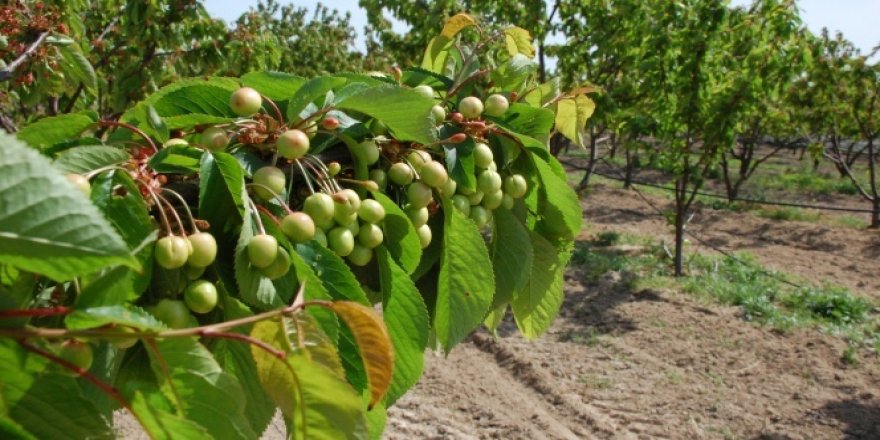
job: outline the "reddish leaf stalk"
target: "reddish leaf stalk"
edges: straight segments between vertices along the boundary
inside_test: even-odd
[[[69,307],[59,306],[54,307],[29,309],[13,309],[0,311],[0,319],[10,319],[24,317],[43,317],[65,315],[70,313],[73,311]]]

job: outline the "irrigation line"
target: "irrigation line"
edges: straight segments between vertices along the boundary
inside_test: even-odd
[[[698,191],[696,195],[730,201],[737,201],[762,205],[780,206],[802,208],[829,211],[837,211],[859,213],[873,213],[873,210],[861,208],[850,208],[821,205],[810,205],[791,202],[773,201],[769,201],[745,198],[737,198],[731,199],[723,195]],[[658,184],[634,180],[630,180],[630,184],[656,188],[672,192],[675,192],[674,188]],[[623,177],[617,177],[608,175],[594,170],[593,174],[613,180],[624,182],[627,180]],[[610,168],[616,171],[615,167],[604,159],[600,159]],[[565,164],[576,168],[582,169],[582,167],[575,165],[568,161],[564,161]]]
[[[695,234],[685,229],[684,233],[696,240],[701,244],[716,251],[726,257],[748,267],[749,263],[741,259],[730,252],[711,244]],[[763,275],[781,282],[797,289],[802,289],[804,286],[792,282],[779,275],[761,268],[757,268],[759,272]],[[634,192],[660,216],[665,219],[666,217],[662,210],[659,208],[649,199],[636,188],[632,188]]]

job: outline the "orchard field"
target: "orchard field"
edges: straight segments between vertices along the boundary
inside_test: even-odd
[[[215,18],[199,0],[119,1],[10,1],[0,11],[0,438],[325,438],[456,439],[705,438],[746,439],[880,438],[880,175],[880,61],[839,34],[807,30],[795,0],[543,1],[508,2],[359,0],[369,25],[355,30],[350,15],[319,5],[309,9],[263,0],[231,24]]]

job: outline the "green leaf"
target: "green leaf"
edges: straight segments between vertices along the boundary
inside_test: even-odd
[[[138,391],[134,395],[130,402],[133,411],[138,421],[150,437],[155,440],[196,440],[208,438],[210,434],[202,427],[184,417],[174,414],[170,410],[156,403],[157,396],[150,400]]]
[[[576,96],[563,99],[558,101],[557,105],[555,125],[558,131],[577,145],[584,148],[583,137],[583,131],[587,122],[592,115],[595,109],[595,105],[594,101],[585,95],[581,94]]]
[[[211,118],[216,122],[227,121],[236,116],[229,107],[230,94],[240,87],[237,79],[230,78],[208,77],[206,78],[196,78],[175,82],[159,90],[124,113],[119,120],[136,125],[150,135],[156,134],[147,124],[149,116],[148,111],[149,106],[153,106],[158,114],[164,119],[168,129],[187,128],[193,125],[192,121],[201,118]]]
[[[560,94],[560,78],[557,77],[550,80],[531,90],[521,98],[521,101],[534,107],[542,107]]]
[[[385,324],[372,308],[352,301],[334,301],[331,308],[342,320],[351,332],[357,345],[369,384],[370,392],[369,408],[371,408],[382,400],[391,382],[394,362],[394,354],[391,342]]]
[[[157,331],[168,328],[165,324],[159,321],[152,315],[139,307],[131,305],[112,305],[110,306],[100,306],[92,307],[76,310],[65,318],[65,323],[68,329],[86,329],[99,327],[112,324],[135,328],[142,330]]]
[[[539,204],[540,219],[539,224],[543,235],[548,238],[554,238],[559,237],[572,240],[580,233],[583,212],[577,195],[571,188],[566,181],[558,176],[551,165],[533,154],[533,161],[541,182]],[[555,158],[549,157],[550,162],[555,162]]]
[[[243,171],[236,158],[226,153],[203,154],[202,159],[200,173],[199,216],[210,223],[212,232],[218,235],[223,231],[229,231],[238,226],[245,215],[246,192]]]
[[[534,61],[523,55],[517,54],[506,62],[502,64],[492,71],[491,76],[495,88],[502,90],[515,91],[520,92],[524,91],[530,76],[536,71],[538,67]]]
[[[259,322],[254,325],[251,336],[281,350],[287,354],[286,359],[280,359],[252,345],[252,352],[257,368],[257,372],[263,387],[281,409],[286,419],[291,437],[295,439],[316,439],[325,440],[366,438],[366,423],[361,399],[337,372],[311,360],[303,352],[294,351],[288,334],[277,320]]]
[[[57,155],[53,163],[57,168],[66,173],[73,173],[84,174],[99,169],[119,164],[127,161],[132,158],[129,153],[122,149],[110,146],[100,145],[92,146],[81,146],[68,149],[63,151]]]
[[[9,416],[36,438],[53,439],[113,439],[114,435],[110,422],[104,418],[92,403],[83,396],[79,387],[74,379],[56,374],[47,374],[39,377],[16,404],[9,408]],[[18,386],[13,384],[3,380],[5,386]]]
[[[391,405],[418,381],[422,374],[424,362],[423,353],[427,343],[427,337],[430,326],[430,318],[422,296],[405,270],[398,266],[383,245],[376,249],[376,258],[378,263],[383,297],[383,314],[394,349],[394,367],[391,385],[385,397],[386,405]]]
[[[537,233],[531,232],[532,246],[534,250],[534,259],[529,279],[524,288],[514,297],[511,307],[519,329],[526,338],[533,339],[538,337],[551,325],[557,314],[564,298],[563,285],[563,274],[572,249],[571,242],[561,243],[559,250],[553,244]]]
[[[71,45],[61,45],[57,46],[63,60],[63,71],[71,78],[81,83],[87,88],[93,89],[97,87],[97,77],[94,69],[80,48],[76,43]]]
[[[337,105],[341,109],[357,111],[377,119],[386,125],[394,134],[397,139],[413,141],[425,144],[433,142],[435,138],[434,131],[434,122],[430,111],[434,104],[433,100],[423,96],[411,89],[389,84],[372,87],[349,97]]]
[[[153,106],[148,106],[147,113],[148,118],[147,121],[150,128],[152,128],[154,135],[159,142],[166,142],[170,137],[170,133],[167,125],[163,119],[160,116]]]
[[[477,184],[473,154],[476,144],[472,138],[468,136],[465,141],[456,145],[451,145],[443,144],[446,165],[449,175],[456,183],[458,187],[475,191]]]
[[[22,129],[15,134],[20,139],[32,147],[43,150],[56,144],[69,141],[80,136],[86,129],[96,121],[90,114],[84,113],[71,113],[58,116],[43,118],[22,128]]]
[[[93,279],[83,286],[82,290],[75,300],[75,308],[82,309],[91,307],[123,304],[136,298],[133,288],[132,279],[132,275],[129,268],[122,266],[118,266],[104,271],[98,277]]]
[[[554,125],[554,112],[548,109],[535,107],[525,104],[515,103],[510,105],[509,109],[503,116],[503,120],[506,127],[518,133],[540,140],[547,140]]]
[[[496,290],[493,302],[493,310],[510,303],[515,293],[522,290],[529,277],[533,262],[533,251],[528,229],[508,210],[501,209],[494,211],[494,230],[491,248],[492,265],[494,269]]]
[[[127,246],[95,206],[40,154],[8,135],[0,134],[0,194],[0,262],[45,275],[56,280],[67,280],[76,276],[96,271],[109,265],[124,264],[136,269],[140,268],[138,261],[130,254]]]
[[[287,120],[292,122],[300,120],[301,114],[306,107],[314,101],[325,96],[327,92],[335,88],[343,86],[347,82],[345,78],[335,77],[318,77],[306,81],[296,92],[290,99],[287,105]]]
[[[383,244],[395,261],[408,273],[412,273],[418,266],[422,252],[419,238],[414,227],[402,209],[386,195],[380,192],[372,192],[374,199],[382,205],[386,213],[383,225],[384,233],[384,239]]]
[[[202,157],[205,153],[204,150],[192,147],[180,145],[176,145],[162,149],[150,158],[149,163],[150,167],[155,171],[159,173],[177,173],[190,175],[199,172]]]
[[[433,329],[439,342],[447,352],[481,323],[490,307],[495,289],[490,258],[482,237],[476,225],[459,211],[453,208],[450,201],[444,200],[445,225]]]
[[[453,39],[439,35],[430,40],[423,57],[421,68],[437,74],[444,74],[446,63],[449,55],[449,51],[453,46]]]
[[[249,346],[238,341],[224,340],[218,341],[214,349],[215,356],[225,371],[236,378],[241,385],[245,398],[242,402],[245,408],[245,416],[252,426],[255,432],[264,432],[268,426],[276,410],[275,404],[263,389],[258,377],[255,363],[252,355]]]
[[[300,256],[298,252],[290,252],[291,266],[291,270],[295,272],[297,280],[300,284],[305,283],[304,298],[307,300],[331,300],[333,299],[321,280],[315,273],[311,266]],[[339,326],[336,316],[333,312],[323,308],[313,307],[308,309],[308,313],[319,323],[323,331],[330,339],[334,341],[338,340]]]
[[[257,437],[245,416],[242,402],[244,395],[238,382],[231,376],[222,370],[209,351],[194,338],[167,338],[155,341],[156,350],[149,349],[151,365],[154,372],[159,379],[163,392],[187,418],[205,428],[214,438],[235,439],[251,439]]]
[[[366,305],[370,303],[360,284],[343,259],[333,252],[314,241],[296,245],[296,250],[303,260],[322,281],[324,286],[334,300],[347,300],[356,302]]]
[[[510,56],[514,56],[520,54],[532,58],[535,56],[535,50],[532,44],[532,40],[531,36],[527,30],[512,25],[504,30],[505,41],[506,47]]]
[[[292,97],[300,88],[306,80],[300,76],[279,72],[251,72],[246,74],[241,77],[242,86],[252,87],[265,96],[281,104],[281,101],[286,101]]]

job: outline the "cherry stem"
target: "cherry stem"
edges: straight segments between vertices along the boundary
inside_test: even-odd
[[[322,175],[322,178],[329,182],[332,188],[336,191],[342,190],[341,189],[336,181],[330,175],[329,169],[327,168],[326,164],[318,158],[314,156],[306,156],[306,159],[320,170]]]
[[[297,159],[295,162],[299,168],[303,176],[304,180],[305,180],[310,191],[310,194],[315,194],[315,191],[311,181],[311,177],[307,172],[303,166],[301,160]]]
[[[267,215],[276,225],[280,225],[280,220],[275,216],[265,207],[260,205],[256,205],[257,210]]]
[[[334,107],[327,107],[316,112],[310,115],[292,127],[298,129],[318,117],[322,116],[331,111],[335,109]]]
[[[195,218],[192,213],[191,210],[183,197],[177,192],[173,190],[163,187],[162,190],[176,197],[183,207],[189,217],[191,225],[193,229],[193,233],[197,233],[199,230],[195,221]]]
[[[99,126],[110,127],[122,127],[128,129],[142,137],[150,146],[153,149],[154,153],[158,153],[158,148],[151,138],[144,132],[138,128],[130,124],[124,122],[114,121],[102,120],[97,122]]]
[[[251,215],[255,218],[258,228],[260,234],[265,236],[266,232],[262,220],[259,215],[259,211],[256,204],[250,198],[248,201],[252,209]]]
[[[72,308],[61,306],[54,307],[29,309],[13,309],[0,311],[0,319],[11,319],[23,317],[44,317],[65,315],[70,313],[74,310]]]
[[[275,102],[266,96],[261,94],[262,95],[260,95],[264,102],[267,102],[274,111],[277,117],[278,117],[279,124],[284,125],[284,119],[280,109]]]
[[[180,230],[181,235],[185,238],[187,237],[187,233],[184,225],[180,216],[177,211],[171,203],[166,199],[160,195],[156,194],[157,198],[164,202],[171,211],[173,215]]]
[[[173,232],[163,206],[158,197],[153,190],[149,185],[139,180],[136,181],[143,186],[151,196],[159,212],[161,218],[165,227],[167,235],[173,235]]]
[[[30,352],[45,358],[65,368],[74,372],[91,383],[116,401],[133,415],[139,422],[143,424],[138,415],[117,389],[97,378],[96,376],[74,364],[51,353],[28,343],[23,340],[17,341],[23,349]]]
[[[281,360],[286,359],[286,352],[277,349],[268,343],[244,334],[229,332],[224,332],[206,331],[200,334],[204,337],[228,339],[241,341],[260,348]]]
[[[264,189],[270,193],[276,201],[278,201],[281,206],[285,208],[288,213],[292,213],[292,211],[287,205],[283,198],[275,192],[269,187],[265,185],[257,183],[250,183],[245,185],[248,187],[259,187]]]

